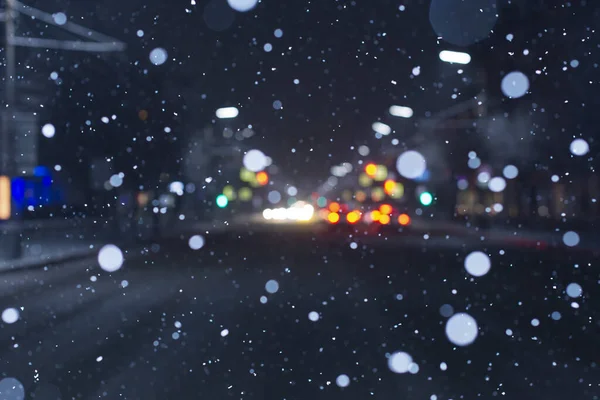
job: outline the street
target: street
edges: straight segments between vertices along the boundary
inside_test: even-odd
[[[2,66],[0,132],[0,400],[483,400],[501,398],[520,400],[600,400],[600,137],[598,126],[600,47],[595,38],[600,2],[457,0],[400,1],[334,1],[188,0],[174,6],[162,0],[114,0],[82,1],[0,0]]]
[[[592,299],[599,298],[597,260],[593,253],[550,248],[541,251],[512,244],[487,246],[485,242],[470,242],[465,246],[423,246],[419,238],[384,247],[375,240],[362,242],[340,234],[323,237],[306,230],[273,232],[232,232],[207,235],[203,248],[193,251],[188,244],[188,238],[164,240],[152,246],[127,249],[122,269],[110,274],[101,269],[95,257],[44,268],[5,272],[0,279],[3,309],[15,306],[19,311],[19,320],[12,324],[2,323],[0,357],[3,376],[17,379],[23,386],[25,398],[40,399],[285,399],[392,399],[557,398],[600,399],[599,349],[596,345],[600,319]],[[444,331],[449,315],[464,312],[474,318],[480,331],[472,344],[463,347],[452,344]],[[466,255],[477,250],[489,254],[492,269],[482,277],[469,276],[463,265]],[[406,352],[413,358],[405,374],[393,373],[387,359],[394,352]],[[3,399],[20,399],[19,387],[6,388],[7,378],[0,382]],[[570,282],[581,285],[582,297],[570,298],[565,292]]]

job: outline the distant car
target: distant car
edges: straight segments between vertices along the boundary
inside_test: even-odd
[[[347,233],[354,234],[359,233],[363,235],[379,234],[387,231],[392,232],[396,232],[410,226],[412,221],[410,216],[406,212],[401,212],[392,205],[385,203],[380,204],[376,203],[363,205],[359,208],[352,208],[346,205],[335,202],[320,210],[319,215],[319,221],[327,226],[326,232]]]

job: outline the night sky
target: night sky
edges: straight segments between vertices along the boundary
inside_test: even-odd
[[[588,159],[572,161],[567,144],[577,136],[590,141],[591,159],[599,149],[593,140],[597,135],[597,94],[598,42],[594,28],[599,6],[576,1],[569,8],[556,1],[463,0],[462,5],[495,5],[498,20],[492,33],[474,45],[458,46],[439,38],[430,22],[430,1],[262,1],[255,9],[243,14],[230,9],[224,0],[201,1],[123,0],[86,0],[46,2],[28,0],[24,2],[48,12],[65,12],[69,19],[120,39],[129,45],[124,54],[95,55],[51,50],[19,50],[19,73],[37,81],[48,98],[41,116],[57,125],[57,136],[42,151],[43,162],[77,165],[97,155],[112,155],[121,169],[143,175],[138,183],[153,179],[160,171],[177,171],[180,146],[193,131],[212,123],[216,108],[236,105],[240,110],[237,125],[251,125],[257,134],[247,144],[271,155],[287,174],[305,185],[316,179],[326,179],[330,165],[357,158],[356,148],[365,143],[373,148],[390,145],[393,138],[408,144],[423,117],[475,96],[482,89],[501,103],[498,114],[521,112],[531,117],[531,124],[498,140],[482,138],[481,142],[491,153],[502,150],[509,159],[512,151],[525,162],[539,162],[562,173],[572,168],[590,168],[595,164]],[[500,90],[501,77],[513,70],[523,71],[531,81],[530,93],[519,99],[506,99]],[[23,19],[19,25],[21,35],[70,38],[55,27]],[[439,62],[438,53],[444,49],[468,51],[474,60],[458,74],[458,67]],[[390,121],[387,109],[394,104],[410,106],[416,111],[412,121]],[[376,139],[370,125],[378,120],[389,122],[396,131],[381,140]],[[156,66],[149,61],[149,52],[158,47],[166,49],[169,57],[164,64]],[[114,114],[118,118],[105,125],[100,118]],[[140,121],[138,111],[148,110],[148,120]],[[272,106],[277,99],[284,105],[281,111]],[[48,76],[58,70],[60,78],[55,81]],[[274,30],[282,29],[283,37],[275,38]],[[485,84],[478,84],[482,74],[488,78]],[[270,52],[265,51],[265,44],[273,46]],[[478,26],[477,19],[467,26]]]

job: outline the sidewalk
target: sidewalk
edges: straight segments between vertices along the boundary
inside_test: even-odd
[[[0,261],[0,271],[6,271],[18,269],[29,268],[61,262],[90,256],[96,253],[103,243],[82,240],[78,242],[66,242],[61,240],[49,238],[47,241],[41,240],[31,241],[22,245],[23,253],[21,258],[14,260],[4,260]]]
[[[39,267],[61,262],[88,257],[95,256],[101,247],[107,244],[114,244],[121,247],[128,247],[137,245],[146,244],[152,241],[154,233],[151,226],[137,226],[140,236],[136,237],[132,232],[118,232],[114,225],[97,219],[87,221],[58,219],[58,220],[26,221],[21,241],[22,254],[20,258],[12,260],[0,260],[0,272],[28,268]],[[189,220],[168,224],[161,224],[161,238],[173,237],[184,235],[215,233],[237,226],[239,222],[215,221],[210,222]],[[0,226],[0,233],[5,233],[18,228],[16,224],[10,223]]]
[[[21,258],[9,260],[5,259],[0,260],[0,271],[4,271],[38,266],[42,266],[67,260],[85,257],[93,254],[111,238],[115,238],[113,226],[97,218],[83,219],[69,219],[58,218],[45,220],[25,221],[17,223],[11,221],[0,225],[0,232],[4,235],[11,235],[20,234]]]

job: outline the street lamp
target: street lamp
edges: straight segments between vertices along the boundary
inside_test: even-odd
[[[413,116],[413,112],[412,108],[404,106],[392,105],[389,109],[390,116],[391,115],[397,117],[406,118],[410,118]]]
[[[385,136],[389,135],[392,131],[391,127],[388,125],[384,123],[377,121],[372,124],[372,129],[377,133],[381,135]]]
[[[239,114],[239,110],[235,107],[226,107],[224,108],[220,108],[216,110],[216,114],[217,118],[222,119],[229,119],[237,117]]]
[[[449,63],[461,64],[465,65],[470,63],[472,57],[468,53],[451,51],[447,50],[444,50],[439,53],[440,60]]]

